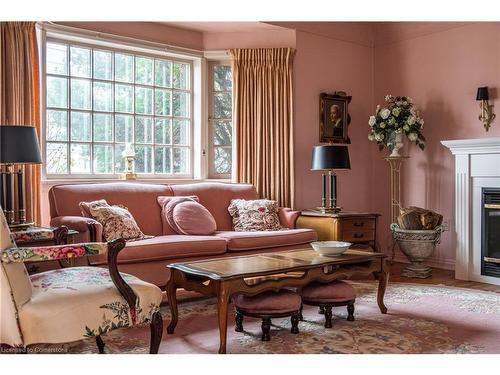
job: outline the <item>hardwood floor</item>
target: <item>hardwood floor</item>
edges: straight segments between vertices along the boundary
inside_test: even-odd
[[[401,277],[401,272],[406,264],[394,262],[394,263],[390,265],[391,273],[389,282],[404,282],[428,284],[441,284],[450,286],[490,291],[500,293],[500,286],[478,282],[457,280],[454,277],[454,271],[433,268],[433,273],[431,277],[426,279],[421,279]]]

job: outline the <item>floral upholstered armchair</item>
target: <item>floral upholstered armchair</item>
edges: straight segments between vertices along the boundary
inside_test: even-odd
[[[163,323],[159,308],[162,297],[161,290],[156,286],[145,282],[133,276],[118,273],[116,259],[119,252],[126,244],[122,238],[109,243],[97,243],[62,245],[45,247],[17,247],[13,241],[3,212],[0,207],[0,345],[18,348],[22,353],[29,345],[43,343],[50,344],[71,342],[94,336],[99,352],[104,353],[104,343],[101,336],[114,329],[146,324],[150,324],[151,332],[150,353],[157,353],[160,345]],[[64,268],[28,276],[24,262],[65,259],[107,253],[109,269],[93,267],[84,267]]]

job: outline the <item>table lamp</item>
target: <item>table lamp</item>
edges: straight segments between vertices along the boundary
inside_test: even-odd
[[[337,206],[337,177],[334,171],[339,170],[350,169],[350,160],[347,146],[343,146],[328,144],[330,145],[319,145],[313,147],[311,171],[328,171],[329,179],[329,205],[326,204],[327,199],[326,195],[327,187],[326,173],[322,173],[322,205],[317,209],[324,213],[329,212],[337,213],[341,211],[341,208]]]
[[[22,126],[0,125],[0,164],[5,165],[5,169],[0,172],[0,205],[4,208],[7,221],[10,226],[19,226],[21,227],[33,225],[33,223],[26,223],[26,212],[24,199],[23,176],[23,164],[39,164],[42,162],[36,129],[30,126]],[[13,196],[12,183],[14,174],[17,174],[18,208],[18,223],[15,222],[13,206]],[[16,166],[20,168],[15,172]]]

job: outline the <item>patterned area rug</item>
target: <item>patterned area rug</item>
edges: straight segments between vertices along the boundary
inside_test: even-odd
[[[400,283],[389,284],[386,294],[385,302],[389,310],[387,315],[380,314],[376,302],[376,284],[372,282],[353,282],[357,292],[355,322],[345,321],[347,314],[345,307],[335,307],[333,329],[323,328],[323,316],[318,314],[316,307],[305,307],[304,312],[305,321],[299,323],[300,332],[297,336],[290,333],[290,320],[284,318],[272,320],[271,341],[265,342],[260,341],[260,323],[258,319],[245,318],[243,333],[234,332],[234,317],[230,315],[228,333],[228,353],[295,353],[299,354],[312,353],[375,353],[398,354],[425,353],[500,353],[500,294],[450,287]],[[179,322],[174,335],[167,335],[165,331],[160,349],[160,353],[216,353],[219,345],[215,298],[180,303],[179,308]],[[107,351],[113,353],[147,353],[149,342],[149,328],[137,328],[113,331],[104,338]],[[64,352],[75,353],[97,353],[93,339],[66,345]],[[170,321],[168,306],[162,309],[165,325]]]

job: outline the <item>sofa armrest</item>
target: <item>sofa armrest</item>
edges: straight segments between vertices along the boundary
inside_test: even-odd
[[[279,219],[282,226],[290,229],[294,229],[297,218],[300,216],[300,211],[295,211],[289,208],[284,207],[280,207],[278,211]]]
[[[94,243],[71,244],[47,246],[45,247],[14,247],[6,249],[1,252],[1,262],[6,263],[27,262],[68,259],[108,253],[108,243]]]
[[[103,229],[101,224],[95,220],[91,218],[76,216],[59,216],[51,219],[50,225],[58,227],[61,226],[65,226],[76,231],[80,232],[79,241],[84,242],[99,242],[103,241],[102,234]]]

